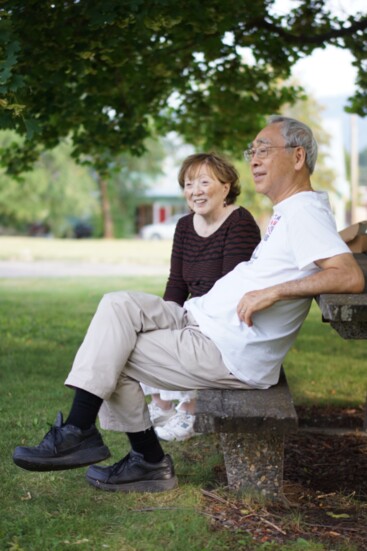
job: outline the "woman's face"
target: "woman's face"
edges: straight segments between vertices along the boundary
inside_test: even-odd
[[[226,183],[222,183],[218,180],[210,169],[204,163],[195,170],[189,169],[185,175],[184,184],[184,195],[190,209],[195,213],[204,216],[220,215],[224,207],[224,201],[227,196],[230,189],[230,184]]]

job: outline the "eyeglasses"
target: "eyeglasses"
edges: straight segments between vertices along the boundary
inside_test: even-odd
[[[244,157],[246,161],[250,162],[256,154],[256,158],[262,159],[266,158],[270,149],[275,149],[279,148],[280,149],[295,148],[299,146],[292,145],[288,145],[286,146],[261,146],[254,148],[255,147],[250,147],[246,150],[244,152]]]

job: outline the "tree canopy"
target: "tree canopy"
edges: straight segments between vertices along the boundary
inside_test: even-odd
[[[74,156],[79,160],[92,157],[95,169],[102,171],[108,167],[112,157],[124,151],[139,155],[143,150],[146,139],[153,131],[152,121],[160,133],[175,129],[188,141],[206,149],[214,147],[237,154],[257,131],[265,115],[279,111],[282,105],[293,101],[302,94],[299,87],[285,84],[293,65],[300,57],[308,55],[316,48],[331,44],[351,50],[358,73],[356,94],[350,101],[350,109],[362,116],[367,115],[367,14],[338,17],[329,12],[327,0],[302,0],[285,16],[278,16],[273,8],[274,0],[184,0],[31,0],[2,0],[0,7],[0,48],[2,60],[0,67],[0,128],[13,129],[26,138],[22,143],[14,142],[2,151],[1,162],[13,174],[30,165],[42,149],[52,148],[64,137],[71,137]]]

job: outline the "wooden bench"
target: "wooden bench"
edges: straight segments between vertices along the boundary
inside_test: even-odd
[[[283,369],[282,369],[279,383],[270,389],[262,390],[199,390],[197,394],[195,430],[200,433],[219,433],[229,488],[234,490],[257,492],[270,499],[283,498],[283,474],[284,438],[286,434],[297,431],[298,419]]]

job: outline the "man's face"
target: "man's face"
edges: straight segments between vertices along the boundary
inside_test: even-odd
[[[274,205],[294,193],[293,186],[296,173],[295,168],[295,155],[296,149],[292,148],[285,148],[285,141],[281,133],[281,123],[275,123],[265,127],[257,136],[252,144],[255,153],[252,158],[250,164],[256,191],[269,197]]]

